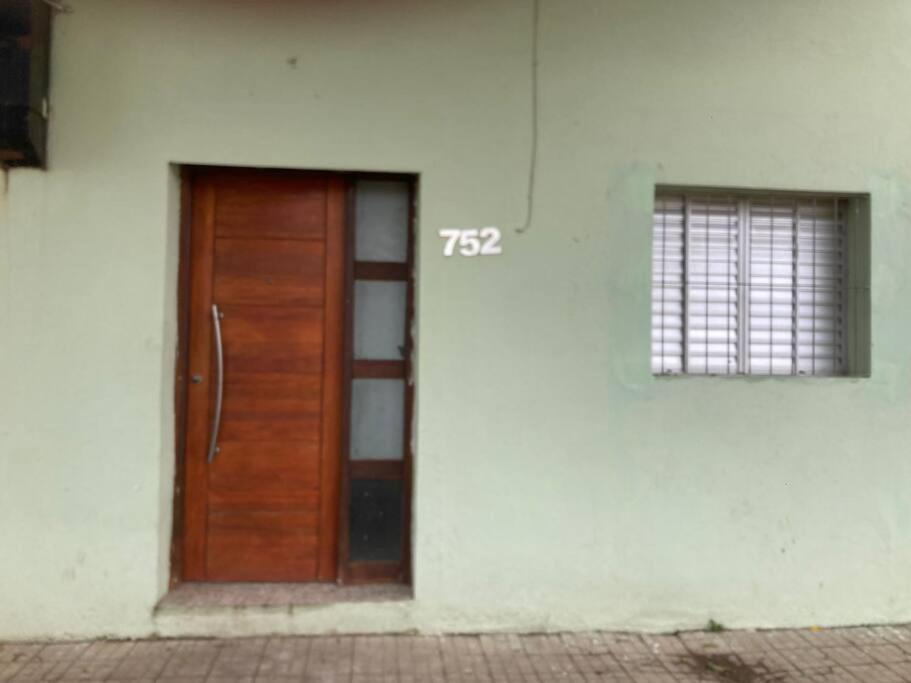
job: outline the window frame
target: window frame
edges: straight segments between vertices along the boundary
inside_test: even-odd
[[[339,560],[339,583],[349,585],[375,583],[392,583],[410,585],[412,580],[413,443],[415,332],[415,252],[418,186],[419,178],[414,174],[371,172],[345,173],[347,181],[347,218],[346,235],[348,260],[346,264],[346,305],[343,394],[343,413],[341,454],[342,474],[340,502]],[[404,381],[402,440],[403,453],[401,459],[356,459],[352,457],[352,405],[354,382],[360,379],[394,379]],[[407,185],[406,253],[404,262],[359,260],[357,253],[357,197],[359,181],[389,181]],[[397,560],[356,559],[351,556],[351,513],[352,483],[356,481],[396,481],[401,483],[401,541],[400,556]],[[404,349],[400,360],[356,358],[355,353],[355,283],[364,282],[397,282],[405,284]]]
[[[788,373],[756,372],[750,369],[749,297],[739,285],[735,297],[738,312],[736,370],[729,372],[688,370],[687,347],[693,342],[687,336],[685,322],[682,334],[682,366],[680,370],[659,371],[654,368],[654,349],[649,354],[650,374],[656,378],[724,377],[750,379],[773,379],[778,378],[822,380],[834,380],[869,377],[871,373],[871,330],[870,275],[871,240],[870,197],[869,193],[741,188],[710,186],[656,185],[653,193],[649,248],[652,256],[649,305],[654,307],[656,219],[659,200],[666,198],[684,198],[683,219],[683,266],[682,301],[684,318],[688,318],[688,276],[690,218],[686,200],[722,200],[735,203],[739,225],[746,229],[738,229],[738,282],[743,281],[744,270],[749,278],[750,250],[750,202],[762,199],[782,200],[795,206],[795,218],[799,221],[797,205],[803,200],[842,202],[844,207],[838,214],[843,226],[843,253],[841,287],[843,363],[839,373],[818,373],[798,372],[796,362],[792,359],[792,371]],[[649,338],[651,347],[655,325],[655,311],[652,307]],[[798,255],[796,245],[793,258],[796,267]],[[794,236],[795,246],[799,235],[795,228]]]

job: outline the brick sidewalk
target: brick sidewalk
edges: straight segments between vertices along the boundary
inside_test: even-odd
[[[691,682],[784,683],[792,681],[872,683],[911,682],[911,627],[890,627],[752,632],[736,631],[658,636],[599,633],[540,635],[292,637],[212,640],[199,639],[0,644],[0,681],[167,681],[171,683],[266,681],[299,681],[356,683],[585,682],[687,683]]]

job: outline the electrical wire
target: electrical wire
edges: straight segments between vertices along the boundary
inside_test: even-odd
[[[521,227],[516,228],[516,233],[524,233],[530,228],[533,217],[538,145],[538,66],[539,20],[540,0],[532,0],[531,76],[531,138],[527,193],[526,217]]]
[[[69,13],[73,11],[71,7],[68,6],[54,0],[41,0],[46,4],[61,13]]]

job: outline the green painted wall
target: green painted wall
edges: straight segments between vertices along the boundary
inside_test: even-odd
[[[521,236],[530,148],[531,3],[509,0],[452,2],[67,0],[75,11],[58,17],[54,31],[49,171],[11,171],[0,215],[0,638],[197,633],[604,628],[659,630],[702,626],[710,617],[729,626],[835,624],[911,620],[911,285],[905,268],[911,254],[911,6],[901,0],[675,0],[542,0],[540,16],[540,140],[533,223]],[[178,199],[175,165],[185,163],[419,172],[420,178],[414,602],[236,614],[152,615],[167,584],[173,473],[173,385]],[[654,379],[649,370],[650,207],[654,183],[869,192],[872,205],[872,377],[868,379]],[[502,227],[504,255],[485,259],[443,258],[439,227]]]

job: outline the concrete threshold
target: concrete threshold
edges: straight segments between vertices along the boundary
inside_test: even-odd
[[[391,585],[340,586],[332,584],[236,583],[185,583],[169,592],[156,606],[152,615],[155,634],[165,637],[219,637],[281,635],[312,635],[346,633],[411,633],[415,627],[414,602],[411,586]]]
[[[339,603],[370,603],[412,600],[412,587],[398,584],[382,584],[347,586],[325,583],[302,584],[298,583],[182,583],[164,596],[156,607],[156,613],[181,612],[196,610],[217,610],[221,608],[239,609],[248,608],[286,608],[333,605]]]

